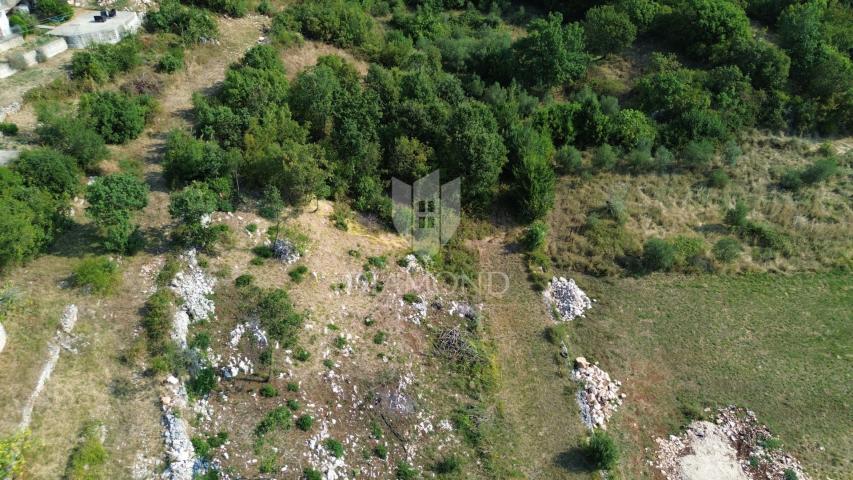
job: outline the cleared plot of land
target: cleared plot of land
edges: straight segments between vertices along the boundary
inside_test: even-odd
[[[575,322],[571,348],[599,362],[616,378],[623,380],[628,399],[613,425],[625,452],[622,470],[626,478],[647,478],[650,474],[647,463],[654,451],[653,437],[672,433],[686,423],[685,411],[702,412],[703,406],[734,404],[751,409],[783,440],[788,450],[800,459],[813,478],[848,478],[853,466],[849,452],[853,451],[853,419],[850,415],[853,374],[850,340],[853,336],[853,278],[848,274],[801,274],[789,276],[754,275],[744,276],[650,277],[609,281],[582,279],[580,284],[599,301],[586,318]]]

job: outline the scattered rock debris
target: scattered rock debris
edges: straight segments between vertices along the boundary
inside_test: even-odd
[[[273,242],[271,246],[274,256],[286,264],[290,264],[296,262],[301,256],[296,246],[290,240],[284,239],[278,239]]]
[[[172,337],[182,348],[186,348],[187,344],[186,338],[190,322],[208,319],[215,315],[215,306],[213,301],[208,297],[214,293],[215,279],[207,274],[198,264],[196,251],[192,249],[186,252],[183,257],[187,265],[187,269],[177,273],[171,283],[172,289],[183,301],[174,318],[172,333]]]
[[[577,400],[581,410],[581,416],[584,423],[589,429],[596,428],[606,429],[606,424],[621,404],[626,395],[619,393],[621,382],[611,380],[608,373],[599,368],[597,364],[590,364],[583,356],[575,359],[575,367],[572,373],[572,379],[582,384],[582,388],[578,391]]]
[[[547,303],[551,308],[556,320],[561,321],[570,321],[578,317],[583,317],[585,311],[592,307],[592,302],[585,292],[579,288],[573,279],[567,279],[563,277],[553,277],[543,294]]]
[[[715,422],[693,421],[680,436],[671,435],[666,439],[658,439],[657,467],[667,480],[776,480],[784,478],[786,472],[793,472],[799,480],[809,480],[798,461],[784,451],[765,425],[760,425],[753,411],[730,406],[718,410]]]

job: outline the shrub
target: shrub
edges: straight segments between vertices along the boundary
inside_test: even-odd
[[[413,467],[409,464],[403,461],[398,461],[395,475],[398,480],[415,480],[418,476],[418,471]]]
[[[673,248],[675,255],[675,266],[684,266],[689,264],[704,254],[705,250],[704,240],[700,237],[677,236],[670,242]]]
[[[257,245],[251,249],[253,254],[260,258],[272,258],[274,254],[272,247],[269,245]]]
[[[730,182],[730,178],[724,170],[720,168],[716,168],[711,171],[708,176],[708,185],[713,188],[718,188],[720,189],[726,187]]]
[[[586,42],[592,52],[599,54],[617,53],[630,45],[636,37],[637,29],[627,14],[620,11],[610,5],[601,5],[587,10],[584,23],[584,29],[586,36]]]
[[[611,436],[605,432],[600,430],[595,430],[589,439],[586,449],[586,454],[588,459],[597,469],[604,470],[610,470],[618,463],[619,452],[615,443]]]
[[[306,362],[310,357],[310,352],[309,352],[305,349],[301,347],[299,347],[296,351],[294,355],[294,358],[298,361],[302,362]]]
[[[369,256],[367,259],[367,264],[369,267],[373,267],[381,269],[386,267],[387,263],[387,256]]]
[[[286,386],[288,392],[298,392],[299,390],[299,385],[295,382],[288,382]]]
[[[800,177],[805,184],[812,184],[824,181],[836,173],[838,169],[838,164],[834,158],[824,158],[816,161],[810,166],[803,171]]]
[[[713,159],[715,151],[714,145],[710,142],[706,140],[700,141],[692,141],[687,144],[682,152],[682,161],[684,166],[689,169],[698,169],[703,168],[710,164]]]
[[[299,265],[288,272],[289,276],[294,283],[301,283],[305,276],[308,272],[308,268],[304,265]]]
[[[581,173],[583,166],[581,152],[576,148],[569,145],[565,145],[558,150],[555,157],[556,163],[561,173],[566,174],[577,174]]]
[[[524,247],[529,251],[535,251],[540,249],[544,246],[548,233],[548,227],[543,221],[536,221],[525,229],[521,242]]]
[[[277,429],[287,430],[291,428],[291,424],[292,422],[290,410],[285,407],[280,406],[267,413],[267,414],[255,428],[255,435],[261,437]]]
[[[14,29],[15,27],[19,28],[22,35],[26,36],[34,32],[36,27],[39,23],[38,18],[31,14],[25,12],[17,11],[8,16],[9,25]]]
[[[0,122],[0,133],[7,136],[12,136],[17,135],[18,131],[18,126],[14,123],[4,122]]]
[[[229,174],[228,159],[225,153],[216,142],[199,140],[180,130],[173,130],[168,136],[163,162],[164,174],[173,186],[189,184],[193,181],[208,181],[222,177]]]
[[[178,0],[166,0],[159,2],[159,10],[147,12],[144,23],[145,28],[150,32],[168,32],[180,36],[184,43],[198,43],[216,39],[218,35],[218,29],[216,21],[210,13],[202,9],[182,5]]]
[[[305,480],[322,480],[323,478],[322,473],[312,468],[307,468],[303,470],[303,476]]]
[[[171,49],[161,57],[156,66],[156,71],[163,73],[174,73],[184,68],[184,54],[183,49],[178,48]]]
[[[264,188],[262,196],[259,202],[258,211],[259,215],[270,220],[274,220],[278,218],[284,207],[284,203],[281,197],[281,194],[277,187],[271,184],[267,184]]]
[[[217,379],[216,375],[212,367],[206,367],[201,369],[194,375],[190,378],[186,385],[188,394],[195,398],[200,398],[205,396],[211,392],[216,387]]]
[[[720,262],[725,263],[730,263],[736,260],[740,256],[742,249],[740,242],[734,238],[729,237],[718,240],[714,245],[712,251],[715,259]]]
[[[143,130],[147,118],[153,107],[150,98],[144,96],[132,97],[122,93],[110,91],[103,91],[83,95],[81,99],[79,109],[80,116],[86,118],[107,143],[122,144],[137,137]]]
[[[798,480],[798,476],[796,472],[792,469],[789,468],[784,471],[783,476],[783,480]]]
[[[411,304],[417,303],[421,301],[421,299],[416,293],[412,292],[405,292],[402,297],[405,302]]]
[[[795,170],[788,170],[783,173],[780,179],[780,186],[784,189],[794,191],[799,190],[803,185],[803,181],[800,172]]]
[[[98,228],[105,248],[112,251],[131,253],[140,247],[141,239],[135,226],[130,223],[132,213],[147,206],[148,185],[131,175],[122,173],[103,176],[96,179],[87,189],[86,198],[89,203],[86,213],[94,222]]]
[[[296,425],[300,430],[308,432],[313,426],[314,420],[312,416],[305,414],[307,415],[302,415],[296,420]]]
[[[298,411],[301,407],[301,405],[298,400],[292,399],[288,399],[286,402],[287,408],[294,412]]]
[[[295,345],[298,334],[302,326],[303,318],[302,314],[296,311],[286,291],[279,289],[273,289],[263,294],[257,306],[257,313],[261,320],[262,327],[267,331],[270,338],[279,341],[283,348],[289,348]]]
[[[461,468],[461,462],[459,458],[453,455],[446,457],[439,461],[434,465],[433,469],[436,473],[441,475],[446,474],[451,474],[459,472]]]
[[[238,287],[244,287],[252,285],[254,282],[254,276],[250,274],[242,274],[235,279],[235,285]]]
[[[601,171],[611,170],[615,167],[618,161],[616,150],[610,144],[603,144],[594,151],[592,158],[592,164],[595,169]]]
[[[115,44],[96,44],[82,51],[74,52],[70,67],[70,77],[75,80],[85,80],[100,84],[114,78],[120,73],[129,71],[141,63],[140,51],[142,47],[137,37],[129,35]]]
[[[323,444],[326,449],[330,454],[336,458],[342,458],[344,454],[344,448],[341,442],[333,438],[327,438]]]
[[[62,21],[66,20],[73,15],[74,11],[70,4],[69,4],[63,0],[40,0],[35,6],[35,12],[38,18],[46,20],[53,18],[58,18]]]
[[[115,290],[121,281],[121,276],[117,264],[105,257],[91,257],[82,260],[74,270],[73,275],[73,281],[75,286],[86,289],[99,294],[108,294]]]
[[[35,130],[40,142],[76,159],[78,165],[87,172],[94,172],[99,161],[107,157],[108,151],[100,134],[83,119],[76,116],[63,116],[46,109],[39,109],[38,118],[39,123]]]
[[[148,346],[149,352],[155,355],[165,352],[165,342],[169,339],[172,323],[172,303],[173,297],[170,291],[166,289],[158,289],[146,302],[142,324],[148,339]]]
[[[271,385],[265,384],[258,390],[261,396],[269,398],[273,397],[278,396],[279,393],[277,389]]]
[[[386,445],[380,443],[374,447],[373,452],[375,456],[383,460],[387,458],[388,451]]]
[[[211,339],[209,332],[197,332],[194,336],[188,343],[188,347],[194,349],[201,351],[205,351],[209,348]]]
[[[86,480],[98,478],[102,478],[103,472],[103,467],[108,458],[108,454],[100,439],[99,431],[100,425],[93,423],[85,427],[83,433],[81,443],[75,447],[70,456],[66,473],[64,478],[71,480]]]
[[[560,346],[564,342],[568,336],[568,327],[564,324],[558,324],[556,325],[549,325],[545,330],[545,336],[549,343],[556,346]]]
[[[339,0],[317,0],[317,1],[301,3],[287,9],[283,14],[290,16],[305,36],[310,38],[332,43],[343,48],[363,45],[374,40],[374,22],[360,4]]]
[[[374,335],[373,339],[373,343],[379,345],[383,344],[387,338],[387,334],[383,331],[379,331]]]
[[[13,165],[14,170],[19,174],[27,186],[43,189],[51,194],[55,199],[70,199],[79,189],[80,184],[75,159],[50,148],[39,148],[23,151]]]
[[[729,165],[735,165],[740,157],[743,153],[737,142],[730,140],[724,144],[722,153],[725,163]]]
[[[260,14],[266,16],[272,16],[274,13],[274,8],[272,4],[267,0],[261,0],[256,7],[256,11]]]
[[[744,226],[747,222],[747,216],[750,211],[749,207],[741,200],[737,200],[734,206],[726,211],[724,217],[724,223],[730,227],[735,228]]]
[[[650,271],[668,271],[674,266],[676,257],[676,252],[674,247],[669,243],[662,239],[655,238],[646,241],[643,247],[642,260],[643,266]]]

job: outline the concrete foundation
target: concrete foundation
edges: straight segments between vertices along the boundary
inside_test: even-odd
[[[39,62],[43,62],[67,50],[68,46],[65,38],[58,38],[47,43],[41,46],[36,50],[37,54],[37,58]]]
[[[36,49],[24,52],[20,52],[10,55],[7,59],[11,67],[17,70],[24,70],[38,64]]]
[[[24,40],[23,36],[17,34],[13,34],[12,36],[4,38],[0,38],[0,53],[2,53],[17,47],[23,44]]]
[[[66,41],[69,48],[84,48],[90,45],[100,43],[117,43],[123,37],[136,32],[141,25],[141,18],[136,12],[122,11],[117,12],[116,16],[108,19],[104,22],[100,23],[94,21],[94,17],[98,12],[88,11],[75,17],[68,22],[48,32],[51,36],[63,37]]]
[[[19,71],[13,68],[6,62],[0,62],[0,79],[8,78]]]

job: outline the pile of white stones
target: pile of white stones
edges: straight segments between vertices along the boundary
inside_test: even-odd
[[[626,395],[620,393],[621,382],[611,380],[608,373],[599,368],[597,364],[591,364],[583,357],[577,357],[575,361],[575,367],[572,373],[572,379],[582,384],[582,388],[578,391],[577,400],[581,410],[581,416],[584,423],[589,429],[596,428],[606,429],[606,423],[618,409]]]
[[[301,256],[296,246],[290,241],[286,239],[277,239],[271,246],[274,256],[286,264],[290,264],[296,262]]]
[[[573,279],[567,279],[563,277],[553,277],[543,294],[547,304],[550,306],[556,317],[555,320],[562,321],[570,321],[577,317],[583,317],[584,312],[592,307],[592,302],[585,292],[579,288]]]
[[[215,279],[207,274],[198,264],[195,250],[191,249],[183,255],[188,267],[187,270],[177,273],[171,284],[173,290],[183,301],[181,308],[192,320],[206,320],[215,313],[215,304],[208,296],[214,293]]]
[[[252,321],[239,324],[229,333],[229,346],[233,349],[237,348],[243,336],[246,332],[250,333],[255,344],[261,348],[266,348],[268,345],[268,339],[266,333],[260,326],[259,321]]]

